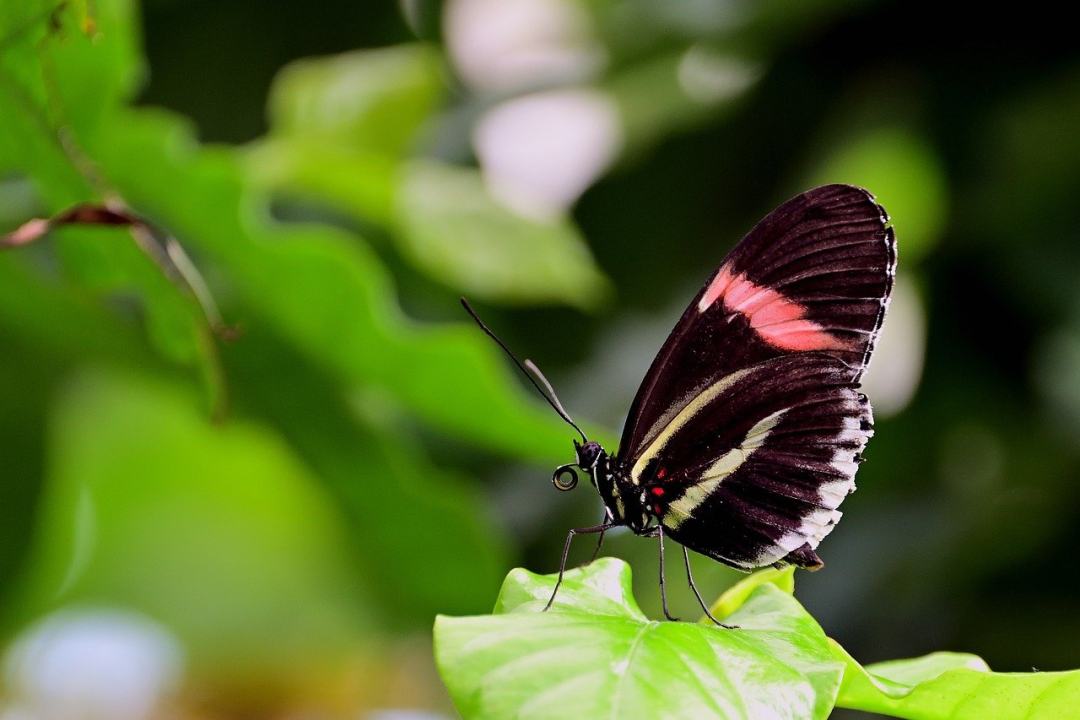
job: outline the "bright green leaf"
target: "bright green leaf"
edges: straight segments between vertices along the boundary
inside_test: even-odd
[[[1080,672],[991,673],[983,660],[971,654],[941,652],[915,659],[891,661],[862,667],[835,642],[831,641],[835,656],[846,663],[843,683],[836,706],[915,720],[1055,720],[1074,716],[1076,708],[1080,706]]]
[[[794,565],[783,568],[766,568],[755,572],[736,583],[727,589],[710,608],[711,615],[718,618],[727,616],[735,612],[758,587],[765,584],[771,584],[790,594],[794,593]],[[705,623],[712,622],[704,616],[700,622]]]
[[[506,579],[494,615],[462,618],[438,617],[435,628],[436,660],[459,711],[466,718],[646,717],[651,718],[825,718],[830,712],[844,666],[831,657],[827,641],[820,628],[791,595],[768,583],[759,586],[727,620],[740,626],[735,630],[686,623],[649,621],[641,612],[630,593],[630,568],[620,560],[605,558],[568,573],[552,611],[542,612],[556,578],[515,570]]]
[[[488,193],[477,170],[431,162],[416,162],[407,170],[399,200],[400,243],[413,262],[447,284],[483,298],[519,302],[567,302],[587,308],[596,306],[610,290],[576,228],[566,219],[542,221],[523,218],[496,202]]]
[[[888,661],[872,664],[866,667],[866,671],[880,680],[907,686],[911,686],[933,679],[947,670],[962,668],[984,672],[989,670],[988,665],[978,656],[966,653],[939,652],[917,658]]]

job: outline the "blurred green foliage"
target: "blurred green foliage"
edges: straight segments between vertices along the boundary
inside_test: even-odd
[[[878,201],[889,210],[890,215],[900,219],[904,230],[903,259],[905,269],[913,269],[939,239],[946,216],[948,201],[943,173],[937,157],[924,140],[904,129],[880,128],[850,137],[820,165],[809,185],[824,184],[835,178],[873,189]]]
[[[484,504],[455,469],[432,465],[411,426],[415,416],[449,437],[534,459],[555,460],[566,434],[515,385],[488,343],[466,328],[431,328],[411,323],[397,310],[383,264],[355,236],[319,223],[282,224],[269,217],[264,181],[251,178],[240,149],[201,148],[181,120],[161,111],[131,108],[127,103],[139,73],[131,6],[119,0],[94,4],[94,28],[80,26],[77,9],[27,5],[5,24],[3,106],[20,110],[0,117],[4,170],[34,188],[35,204],[24,212],[52,214],[77,201],[118,199],[179,239],[208,276],[226,316],[237,320],[242,337],[232,345],[213,338],[197,305],[135,246],[125,230],[69,228],[56,232],[43,249],[55,257],[61,274],[41,268],[39,248],[0,257],[6,292],[28,282],[43,302],[21,293],[7,308],[16,351],[51,358],[53,348],[33,339],[39,332],[68,339],[68,325],[94,339],[63,349],[50,386],[82,364],[104,362],[119,368],[48,415],[45,449],[49,459],[25,594],[8,626],[50,607],[83,602],[106,602],[150,614],[180,636],[197,662],[222,655],[236,668],[272,654],[300,669],[307,659],[283,642],[290,636],[309,650],[348,644],[352,627],[380,621],[421,627],[437,609],[482,607],[495,589],[507,552]],[[423,87],[370,97],[367,121],[353,116],[359,135],[387,130],[387,139],[369,140],[401,162],[402,130],[389,121],[401,107],[429,107]],[[293,607],[311,607],[318,633],[294,621],[285,637],[275,628]],[[151,371],[179,386],[157,402],[157,386],[136,376]],[[119,322],[88,313],[111,298],[121,299]],[[219,429],[211,424],[209,403],[231,403],[230,419]],[[201,376],[208,381],[209,401],[180,388]],[[577,237],[565,240],[577,260],[589,260]],[[370,595],[379,606],[360,613],[354,602]],[[316,141],[326,127],[317,120],[294,120],[312,123]],[[149,348],[140,347],[138,325],[144,324]],[[57,302],[89,306],[73,314]],[[8,552],[22,552],[27,542],[21,538]]]
[[[74,377],[58,396],[52,417],[49,485],[43,500],[32,574],[27,580],[25,607],[32,612],[61,598],[140,608],[185,639],[198,665],[213,664],[223,671],[257,662],[271,665],[310,663],[330,646],[342,652],[360,637],[366,623],[364,592],[349,568],[345,519],[320,491],[311,474],[278,435],[259,425],[236,421],[218,429],[207,424],[196,399],[186,389],[139,376],[98,371]],[[288,627],[279,625],[284,615],[293,617]],[[226,642],[222,642],[222,628],[232,628]]]
[[[514,348],[540,363],[590,430],[610,441],[657,346],[709,270],[758,217],[785,197],[817,182],[861,182],[881,197],[899,233],[902,280],[913,290],[914,337],[897,336],[888,355],[917,362],[913,401],[891,417],[882,417],[844,521],[822,550],[829,569],[800,581],[800,600],[859,659],[875,660],[952,647],[976,651],[998,670],[1075,668],[1080,585],[1068,568],[1080,521],[1080,353],[1080,245],[1073,201],[1080,189],[1080,56],[1065,27],[1027,14],[935,19],[902,3],[510,2],[322,3],[318,7],[201,0],[0,1],[0,234],[80,202],[122,203],[186,249],[237,338],[216,337],[194,297],[122,228],[65,227],[32,246],[0,252],[0,588],[0,647],[32,632],[31,621],[60,609],[108,606],[151,617],[180,642],[189,662],[179,703],[200,717],[267,716],[310,710],[340,717],[379,707],[450,708],[431,667],[428,631],[434,613],[485,613],[508,566],[553,570],[565,527],[593,523],[600,508],[584,491],[557,497],[546,483],[550,465],[569,459],[571,435],[524,386],[486,339],[463,321],[455,298],[467,293]],[[608,97],[620,123],[617,158],[586,179],[584,195],[538,219],[504,206],[477,146],[476,126],[505,103],[569,88]],[[653,544],[615,536],[608,551],[631,560],[645,613],[657,612]],[[552,14],[522,24],[462,23],[469,3],[486,13],[526,5]],[[714,596],[734,580],[731,572],[696,557],[695,573]],[[469,61],[463,53],[505,45],[507,56]],[[557,51],[529,36],[520,27],[549,29]],[[454,33],[496,27],[486,46]],[[691,612],[692,596],[675,591],[676,612]],[[529,72],[506,79],[524,52]],[[8,671],[0,695],[20,690]],[[902,375],[879,356],[885,379]]]

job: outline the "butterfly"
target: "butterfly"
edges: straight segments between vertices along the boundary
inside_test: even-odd
[[[558,414],[579,433],[574,462],[556,468],[551,480],[560,491],[574,489],[580,471],[588,476],[603,502],[604,518],[599,525],[570,530],[565,542],[558,579],[547,608],[555,601],[574,535],[600,533],[622,525],[639,535],[659,538],[661,597],[665,616],[673,620],[666,602],[663,540],[667,536],[682,545],[688,581],[703,609],[716,623],[693,581],[687,548],[744,571],[770,565],[818,569],[824,565],[816,550],[841,517],[840,504],[855,488],[854,477],[873,427],[871,407],[859,388],[887,309],[897,262],[895,237],[886,212],[869,192],[856,186],[834,184],[813,189],[791,198],[766,216],[732,249],[687,307],[649,368],[630,407],[617,452],[610,453],[586,435],[563,408],[549,382],[531,361],[520,362],[462,300],[468,312],[519,366]]]

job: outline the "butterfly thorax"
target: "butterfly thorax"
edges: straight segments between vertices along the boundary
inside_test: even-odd
[[[652,518],[641,501],[641,489],[632,483],[629,470],[617,456],[611,456],[601,448],[594,464],[586,467],[612,521],[630,527],[636,534],[648,531]]]

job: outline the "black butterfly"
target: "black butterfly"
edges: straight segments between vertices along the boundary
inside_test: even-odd
[[[814,570],[824,565],[815,550],[840,518],[839,505],[854,488],[854,475],[873,426],[868,398],[857,390],[886,311],[896,267],[896,244],[887,214],[868,191],[848,185],[828,185],[795,196],[763,219],[729,254],[688,307],[649,368],[631,407],[616,455],[587,438],[562,407],[549,383],[531,361],[519,362],[464,303],[481,327],[504,348],[558,413],[581,434],[574,463],[557,467],[552,480],[561,491],[577,486],[576,467],[588,475],[602,498],[606,517],[598,526],[571,530],[566,539],[559,576],[560,584],[573,535],[599,532],[625,525],[638,535],[659,537],[663,610],[670,620],[664,589],[663,540],[666,534],[683,545],[688,580],[705,612],[709,612],[692,579],[686,547],[745,571],[768,565],[793,565]]]

